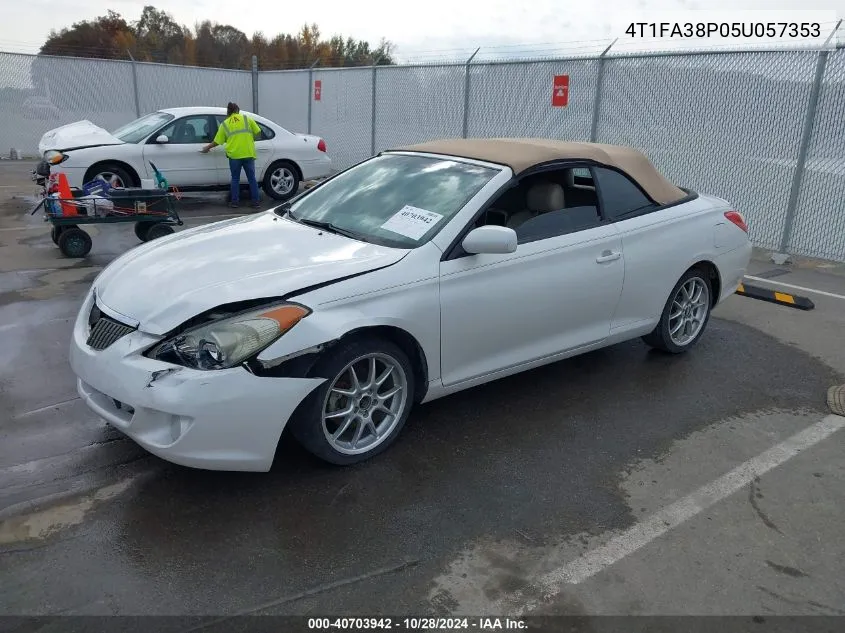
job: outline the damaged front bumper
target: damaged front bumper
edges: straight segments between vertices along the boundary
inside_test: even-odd
[[[102,351],[95,350],[87,345],[88,328],[87,317],[93,299],[89,296],[77,317],[70,347],[70,364],[77,377],[77,389],[81,398],[92,411],[152,453],[168,461],[186,466],[212,470],[267,471],[272,465],[278,441],[287,422],[301,401],[324,381],[319,378],[287,378],[256,376],[242,367],[223,370],[202,371],[179,367],[144,357],[141,353],[159,339],[136,330],[122,337]]]

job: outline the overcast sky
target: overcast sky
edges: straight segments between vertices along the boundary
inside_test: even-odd
[[[119,12],[129,21],[137,19],[144,5],[149,3],[170,13],[178,22],[190,26],[205,19],[233,25],[249,35],[259,29],[270,37],[280,32],[293,33],[304,23],[318,23],[324,36],[341,34],[376,43],[383,36],[395,43],[401,59],[436,58],[440,56],[457,56],[478,46],[490,57],[548,53],[556,51],[589,52],[606,44],[621,33],[618,22],[621,15],[642,14],[643,19],[653,19],[656,14],[647,12],[692,9],[824,9],[836,11],[835,17],[845,17],[845,0],[816,0],[809,2],[798,0],[603,0],[599,2],[554,0],[432,0],[399,2],[384,0],[316,0],[304,1],[254,0],[250,2],[233,2],[225,0],[161,0],[145,2],[130,0],[29,0],[16,5],[14,18],[0,22],[0,50],[36,53],[51,30],[105,14],[109,8]],[[637,48],[636,43],[624,42],[626,49]]]

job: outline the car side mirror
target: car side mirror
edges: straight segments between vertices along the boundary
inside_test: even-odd
[[[513,229],[500,226],[488,225],[473,229],[462,241],[462,246],[465,251],[471,254],[506,254],[515,252],[517,248],[517,234]]]
[[[161,144],[165,144],[169,142],[169,139],[167,135],[159,135],[156,139],[155,143]]]

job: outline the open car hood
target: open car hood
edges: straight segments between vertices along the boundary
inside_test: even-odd
[[[38,144],[39,156],[43,156],[44,152],[51,150],[63,150],[93,146],[110,145],[120,145],[124,142],[115,137],[111,133],[87,120],[83,120],[55,128],[45,133]]]
[[[142,331],[155,335],[163,335],[195,316],[218,306],[241,301],[279,297],[308,287],[375,270],[399,262],[409,251],[370,244],[315,229],[278,216],[272,211],[198,227],[154,240],[131,250],[108,265],[94,282],[97,297],[104,307],[137,322]]]

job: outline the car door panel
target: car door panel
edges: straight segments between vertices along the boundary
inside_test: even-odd
[[[191,115],[172,122],[155,136],[168,135],[168,143],[156,143],[154,138],[144,146],[143,153],[147,167],[151,161],[171,184],[178,187],[218,185],[222,182],[219,172],[221,152],[213,150],[206,154],[201,153],[201,149],[212,140],[216,127],[212,116],[205,115]]]
[[[516,252],[505,255],[469,255],[441,263],[441,356],[443,385],[448,386],[510,367],[602,341],[609,335],[610,325],[623,287],[624,263],[621,239],[615,225],[602,225],[578,232],[518,245]]]

